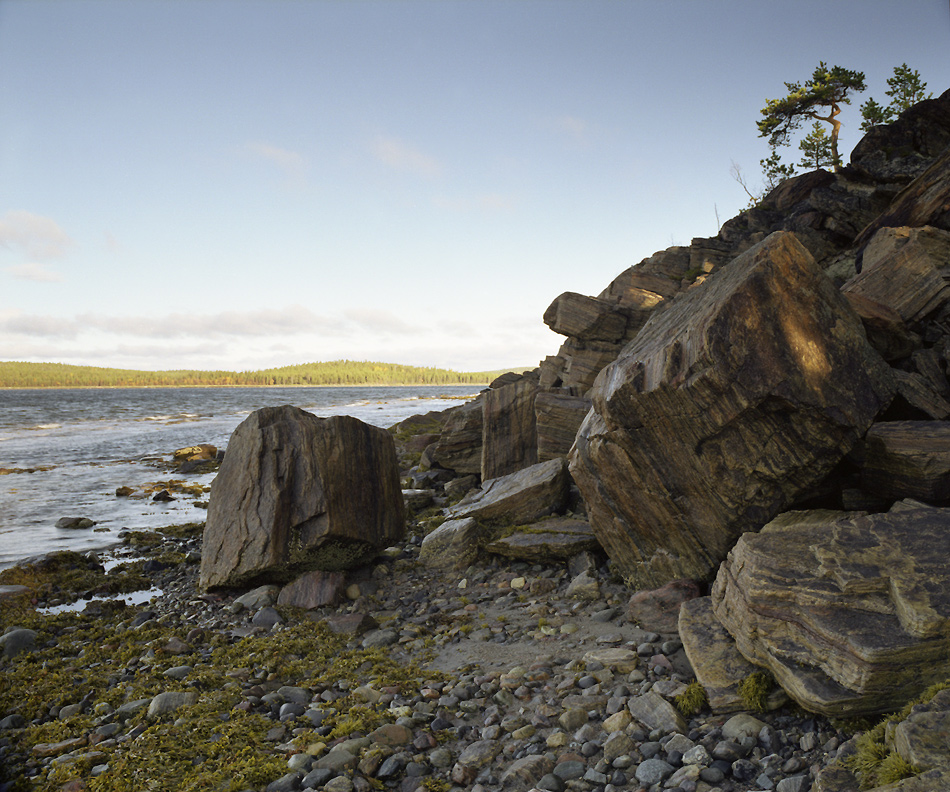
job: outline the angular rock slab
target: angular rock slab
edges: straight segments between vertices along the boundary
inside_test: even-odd
[[[566,460],[555,459],[547,462],[539,463],[518,472],[483,482],[481,489],[465,497],[456,505],[445,510],[446,516],[454,520],[470,517],[484,523],[499,525],[513,525],[530,523],[550,514],[563,512],[568,494],[570,478],[568,474]]]
[[[419,559],[422,564],[432,568],[462,569],[474,563],[478,559],[479,550],[485,531],[474,519],[470,518],[446,520],[434,530],[425,536],[421,545]]]
[[[868,344],[858,316],[792,233],[776,232],[679,297],[664,311],[654,315],[616,361],[601,372],[592,391],[593,407],[580,428],[570,459],[570,470],[584,498],[595,534],[632,587],[653,589],[676,578],[709,579],[743,531],[756,530],[792,503],[798,494],[821,481],[854,444],[893,396],[894,384],[888,366]]]
[[[599,341],[616,342],[623,339],[627,328],[627,314],[611,302],[570,292],[565,292],[555,299],[543,314],[543,321],[556,333],[586,341]]]
[[[425,455],[429,464],[452,470],[459,474],[480,474],[481,468],[483,421],[483,396],[445,411],[445,419],[440,439],[426,450]]]
[[[571,449],[578,430],[591,406],[590,400],[584,397],[574,395],[566,388],[556,390],[543,390],[537,393],[534,404],[537,425],[538,461],[542,462],[559,457],[566,457]]]
[[[311,569],[337,570],[355,565],[401,538],[405,532],[405,516],[393,439],[387,431],[343,415],[323,419],[291,406],[261,408],[250,415],[232,434],[223,463],[211,489],[200,571],[200,585],[204,589],[269,581],[285,582]]]
[[[887,306],[896,312],[906,324],[914,326],[936,312],[950,300],[950,287],[943,278],[942,271],[947,266],[950,255],[950,232],[929,228],[884,228],[877,232],[865,251],[863,270],[842,286],[842,291],[847,294],[856,294]]]
[[[733,639],[715,618],[710,597],[701,597],[684,602],[679,613],[679,633],[685,653],[698,681],[705,689],[712,712],[722,714],[742,711],[746,708],[738,691],[739,683],[760,669],[746,660],[739,652]],[[782,688],[777,688],[770,694],[767,704],[769,710],[783,706],[788,700]]]
[[[862,470],[862,490],[889,499],[914,498],[929,502],[938,502],[950,499],[950,421],[896,421],[874,424],[867,434],[865,461]]]
[[[725,627],[746,659],[769,669],[791,698],[810,711],[837,717],[865,716],[896,710],[933,683],[950,675],[950,509],[901,507],[885,515],[823,511],[783,513],[759,533],[745,533],[721,567],[711,592],[714,616]]]
[[[524,526],[519,526],[509,535],[499,538],[487,544],[485,550],[510,558],[539,563],[555,563],[569,559],[582,552],[599,550],[599,545],[587,521],[567,517],[560,517]]]

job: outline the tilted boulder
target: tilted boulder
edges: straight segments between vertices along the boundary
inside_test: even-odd
[[[483,482],[481,489],[469,494],[457,504],[445,510],[446,517],[453,520],[471,517],[482,523],[501,525],[513,525],[530,523],[550,514],[563,513],[566,507],[570,482],[565,459],[556,459],[534,465],[512,474]]]
[[[266,581],[285,582],[310,569],[337,570],[363,562],[405,534],[405,518],[393,438],[387,431],[343,415],[322,419],[291,406],[258,409],[236,428],[231,437],[223,463],[212,486],[203,543],[200,577],[201,588],[245,585]]]
[[[481,450],[481,478],[485,481],[512,473],[537,463],[537,433],[534,400],[539,387],[535,379],[525,377],[516,382],[486,392],[484,398]]]
[[[628,315],[607,301],[581,295],[573,292],[565,292],[555,299],[544,313],[543,321],[556,333],[586,341],[597,341],[616,342],[625,338]]]
[[[714,615],[735,640],[740,653],[752,662],[769,669],[791,698],[807,710],[834,717],[859,717],[896,710],[932,684],[950,676],[950,572],[945,561],[950,554],[950,510],[923,506],[896,508],[885,514],[816,511],[784,513],[758,533],[744,534],[721,567],[711,592]]]
[[[592,393],[593,407],[580,428],[570,459],[571,471],[587,505],[592,527],[607,553],[636,588],[656,588],[676,578],[709,579],[742,532],[759,528],[792,503],[798,495],[822,480],[851,448],[893,396],[894,384],[888,367],[867,342],[858,317],[793,234],[776,232],[655,315],[615,361],[599,375]]]
[[[948,148],[919,176],[902,190],[894,199],[885,211],[860,232],[854,241],[854,245],[864,245],[882,228],[907,226],[912,227],[931,226],[950,231],[950,148]]]

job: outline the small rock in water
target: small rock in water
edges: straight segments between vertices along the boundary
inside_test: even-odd
[[[62,529],[86,529],[94,526],[96,523],[88,518],[82,517],[62,517],[56,523],[56,527]]]

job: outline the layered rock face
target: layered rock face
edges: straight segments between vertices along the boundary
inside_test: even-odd
[[[720,569],[711,593],[713,614],[734,639],[742,656],[770,670],[788,694],[807,710],[837,717],[861,716],[893,711],[935,682],[945,680],[950,649],[950,572],[945,561],[950,555],[950,509],[908,505],[885,514],[828,512],[787,512],[757,533],[744,534]]]
[[[894,384],[886,364],[867,343],[860,320],[792,234],[776,233],[709,277],[702,287],[680,297],[669,308],[654,316],[621,355],[599,375],[592,392],[593,408],[579,431],[571,457],[571,472],[587,503],[593,529],[606,550],[636,587],[651,588],[677,578],[709,578],[743,531],[757,529],[793,502],[797,495],[823,478],[854,444],[893,396]]]
[[[393,440],[387,431],[344,416],[321,419],[292,406],[262,408],[251,415],[233,432],[226,455],[212,487],[203,543],[200,584],[204,589],[266,581],[284,582],[306,570],[347,568],[366,560],[405,534],[405,517]]]

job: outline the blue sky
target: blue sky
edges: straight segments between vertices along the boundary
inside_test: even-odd
[[[747,199],[729,172],[734,161],[755,187],[767,145],[754,126],[766,99],[783,95],[783,81],[807,80],[819,60],[866,72],[868,91],[843,113],[841,152],[846,157],[860,138],[858,104],[870,95],[885,102],[886,79],[903,61],[918,70],[936,96],[950,87],[950,11],[946,0],[633,0],[215,1],[0,0],[0,358],[148,369],[244,369],[345,358],[475,370],[534,365],[561,343],[540,321],[545,308],[563,290],[597,295],[620,271],[665,247],[716,234],[718,224],[741,211]]]

